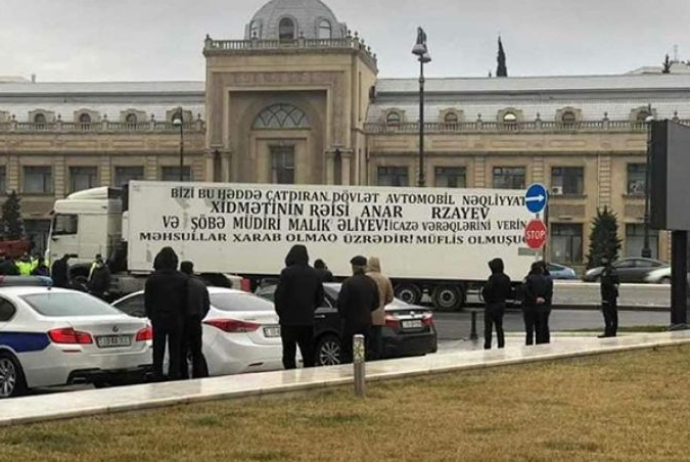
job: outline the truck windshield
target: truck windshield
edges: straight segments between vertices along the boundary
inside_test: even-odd
[[[223,311],[269,311],[274,312],[274,305],[270,302],[262,298],[252,294],[234,293],[226,292],[228,293],[216,293],[210,295],[210,301],[212,306],[217,309]]]
[[[78,215],[74,214],[58,214],[53,217],[52,228],[52,235],[68,235],[77,234],[78,228]]]
[[[64,317],[97,316],[122,315],[120,311],[100,300],[83,293],[49,292],[27,295],[20,297],[38,313],[47,317]]]

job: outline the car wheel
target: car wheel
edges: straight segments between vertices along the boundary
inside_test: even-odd
[[[460,287],[452,285],[440,285],[433,290],[432,297],[432,301],[435,309],[439,311],[457,311],[463,306],[463,293]]]
[[[341,364],[341,342],[339,338],[333,335],[326,335],[328,336],[321,337],[317,343],[316,350],[316,366],[329,366]]]
[[[408,283],[404,283],[396,285],[395,290],[395,296],[408,304],[417,305],[421,302],[422,293],[418,286],[414,284]]]
[[[0,353],[0,399],[9,398],[23,394],[26,390],[25,380],[20,366],[13,356],[7,353]]]

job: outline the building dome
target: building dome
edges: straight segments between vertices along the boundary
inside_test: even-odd
[[[345,38],[347,34],[347,28],[345,24],[339,23],[331,9],[319,0],[271,0],[256,13],[246,28],[245,35],[246,40],[254,38],[262,40],[292,40],[302,37],[309,39],[334,39]]]

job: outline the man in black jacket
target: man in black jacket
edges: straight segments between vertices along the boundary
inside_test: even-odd
[[[103,300],[107,299],[109,295],[111,280],[111,274],[107,265],[100,258],[96,263],[88,283],[88,288],[90,294]]]
[[[275,308],[279,318],[283,348],[283,364],[286,369],[296,369],[296,347],[299,346],[305,367],[313,367],[315,363],[314,342],[314,326],[316,309],[324,303],[324,291],[320,276],[316,270],[309,266],[309,257],[306,247],[302,245],[294,245],[285,259],[286,267],[281,273],[279,282],[275,294]]]
[[[495,325],[499,349],[505,347],[505,339],[503,327],[503,318],[506,306],[506,301],[511,295],[512,290],[510,278],[504,272],[504,263],[502,259],[496,258],[488,263],[492,273],[483,289],[482,293],[485,303],[485,312],[484,316],[485,326],[485,340],[484,349],[491,349],[493,325]]]
[[[56,260],[53,264],[51,272],[51,276],[53,281],[53,286],[60,288],[70,288],[69,267],[69,263],[70,255],[66,254],[60,259]]]
[[[203,355],[203,326],[202,322],[210,310],[210,297],[208,289],[205,283],[199,278],[194,275],[194,267],[192,262],[188,261],[183,261],[180,266],[181,272],[189,277],[188,284],[188,298],[186,315],[184,323],[183,360],[182,374],[183,378],[188,378],[189,372],[185,359],[191,355],[192,367],[192,378],[203,378],[209,375],[207,363]]]
[[[379,294],[378,287],[375,281],[366,275],[367,259],[358,255],[351,260],[353,275],[342,284],[337,301],[337,309],[343,321],[343,330],[341,342],[342,348],[341,356],[342,364],[352,363],[353,357],[353,336],[359,334],[364,336],[365,340],[369,340],[372,321],[372,313],[379,308]]]
[[[539,316],[541,312],[552,297],[552,284],[549,280],[543,273],[543,266],[541,262],[536,262],[532,264],[530,273],[524,282],[524,290],[523,313],[526,331],[526,345],[534,345],[534,333],[537,332],[537,340],[543,340],[539,333],[542,328],[539,322]]]
[[[598,338],[614,337],[617,335],[618,319],[617,304],[617,300],[619,293],[618,289],[620,282],[615,270],[608,259],[602,259],[602,264],[605,268],[602,274],[600,287],[602,302],[602,307],[605,323],[605,333]]]
[[[335,281],[334,277],[332,273],[328,268],[324,261],[318,258],[314,263],[314,267],[319,274],[323,283],[329,283]]]
[[[164,247],[156,257],[154,263],[155,272],[146,280],[145,291],[145,308],[147,317],[151,320],[153,331],[153,370],[154,380],[159,381],[164,380],[163,363],[167,343],[169,355],[169,372],[168,377],[173,380],[181,379],[182,369],[182,357],[183,325],[187,301],[187,277],[181,273],[177,271],[178,257],[172,248]]]

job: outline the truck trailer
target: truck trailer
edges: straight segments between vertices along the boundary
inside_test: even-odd
[[[524,229],[532,216],[525,206],[524,192],[515,190],[336,186],[132,181],[125,189],[103,188],[79,192],[55,203],[49,250],[51,261],[65,254],[73,255],[74,271],[89,265],[97,254],[107,256],[114,271],[114,290],[121,295],[140,289],[146,275],[153,271],[154,257],[164,247],[169,246],[176,250],[181,260],[193,260],[196,270],[211,279],[222,280],[226,274],[240,275],[256,285],[263,280],[278,277],[285,264],[285,256],[294,244],[307,245],[312,261],[322,259],[338,279],[351,275],[350,259],[357,255],[380,257],[385,274],[393,281],[397,297],[414,304],[420,303],[425,294],[430,296],[435,309],[453,311],[462,307],[469,291],[480,287],[489,275],[488,260],[499,257],[504,260],[507,274],[515,281],[521,281],[538,255],[524,244]]]

